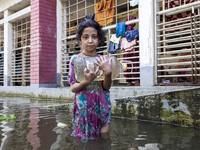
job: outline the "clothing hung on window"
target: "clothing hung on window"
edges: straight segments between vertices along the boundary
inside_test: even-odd
[[[131,0],[130,2],[130,6],[134,7],[135,6],[139,4],[139,0]]]
[[[135,29],[137,30],[126,31],[125,36],[128,42],[129,42],[139,37],[139,29]]]
[[[117,39],[116,34],[111,34],[109,45],[108,50],[109,53],[113,53],[117,50],[120,50],[121,48],[121,37],[120,35]]]
[[[125,33],[125,38],[122,39],[121,45],[122,53],[124,53],[123,55],[123,59],[126,63],[127,61],[127,67],[130,68],[126,70],[126,74],[124,74],[125,79],[126,77],[126,83],[127,81],[130,86],[133,81],[138,82],[140,81],[137,79],[132,79],[136,77],[136,78],[139,77],[139,73],[136,72],[139,72],[139,50],[138,46],[137,39],[139,36],[139,29],[134,30],[135,23],[127,26],[127,31]],[[130,17],[126,19],[126,21],[135,19],[135,17],[134,16],[130,16]],[[135,52],[136,51],[138,52]],[[135,84],[136,86],[136,83]]]
[[[116,28],[116,37],[119,37],[121,35],[123,38],[125,36],[126,28],[125,22],[120,22],[122,23],[117,23]]]
[[[117,37],[116,38],[116,34],[111,34],[110,41],[114,43],[119,44],[121,39],[121,36]]]
[[[126,38],[122,38],[121,43],[121,48],[122,52],[131,52],[135,51],[134,45],[135,47],[137,44],[137,39],[131,40],[133,41],[128,42]]]
[[[114,20],[113,16],[115,11],[114,7],[115,5],[115,0],[101,0],[100,2],[95,4],[95,12],[96,20],[99,24],[100,26],[104,26],[108,24],[113,22]],[[106,19],[107,18],[109,19]]]
[[[121,48],[121,39],[119,43],[120,44],[117,44],[113,42],[110,41],[109,44],[108,52],[110,53],[114,53],[116,50],[120,50]]]

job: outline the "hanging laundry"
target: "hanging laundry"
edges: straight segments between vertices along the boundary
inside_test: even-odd
[[[114,20],[114,18],[112,16],[114,15],[115,9],[113,8],[115,5],[115,0],[101,0],[100,2],[95,4],[95,11],[96,21],[101,25],[99,26],[104,26],[108,24],[113,22]],[[106,19],[107,18],[109,19]]]
[[[139,37],[139,29],[135,29],[137,30],[126,31],[125,36],[128,42],[129,42]]]
[[[116,34],[111,34],[110,39],[108,51],[109,53],[113,53],[117,50],[120,50],[121,48],[121,37],[120,35],[117,39]]]
[[[139,0],[131,0],[130,2],[130,6],[134,7],[135,6],[139,4]]]
[[[120,22],[122,23],[117,23],[116,28],[116,37],[119,37],[121,35],[123,38],[125,35],[125,33],[127,29],[126,28],[125,22]]]
[[[121,36],[117,37],[116,38],[116,34],[111,34],[110,39],[110,41],[119,45],[120,41],[122,37]]]
[[[131,52],[135,51],[134,45],[135,47],[137,44],[137,39],[131,40],[133,41],[128,42],[126,38],[122,38],[121,43],[121,48],[122,52]]]
[[[120,44],[117,44],[113,42],[110,41],[109,44],[108,51],[109,53],[113,53],[117,50],[120,50],[121,48],[121,39],[119,43]]]

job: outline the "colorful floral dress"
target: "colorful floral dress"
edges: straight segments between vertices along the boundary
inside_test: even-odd
[[[76,93],[75,94],[74,102],[73,115],[73,132],[71,135],[76,137],[85,138],[92,138],[97,135],[99,135],[99,134],[101,127],[109,123],[110,123],[111,106],[110,99],[110,92],[108,91],[104,91],[102,87],[102,82],[100,81],[93,81],[92,83],[88,85],[82,90]],[[75,55],[71,58],[70,62],[69,67],[70,65],[69,83],[75,83],[77,82],[75,78],[74,69],[74,60],[79,56]]]

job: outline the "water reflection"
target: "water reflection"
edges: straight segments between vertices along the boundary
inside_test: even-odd
[[[4,111],[3,109],[0,115],[9,116],[9,114],[15,114],[16,116],[15,121],[13,122],[5,121],[1,122],[1,128],[2,126],[1,132],[4,137],[2,139],[1,148],[2,150],[23,149],[30,149],[34,150],[41,149],[50,149],[51,145],[56,141],[57,135],[53,130],[54,129],[56,125],[56,121],[55,114],[47,111],[45,110],[41,110],[37,107],[30,107],[30,105],[26,104],[21,104],[21,105],[10,103],[6,103]]]
[[[28,128],[31,128],[30,132],[28,133],[26,139],[27,137],[27,139],[31,144],[34,150],[40,147],[41,146],[40,143],[40,139],[37,134],[39,130],[38,127],[38,122],[40,121],[39,116],[39,109],[35,107],[31,108],[30,109],[30,115],[29,120],[30,118],[30,124],[29,122]]]
[[[16,115],[14,122],[7,120],[0,122],[0,131],[1,147],[0,149],[5,150],[49,150],[86,150],[137,150],[156,149],[160,150],[164,149],[177,150],[184,150],[190,149],[195,150],[199,148],[200,144],[200,130],[192,128],[185,128],[173,125],[159,124],[149,122],[128,120],[127,119],[111,118],[110,133],[108,134],[103,134],[91,141],[83,142],[78,138],[71,137],[70,135],[72,131],[71,116],[71,112],[63,111],[50,111],[42,109],[40,106],[53,105],[55,101],[34,101],[28,98],[19,98],[0,98],[0,115],[9,117],[11,113]],[[67,124],[67,127],[63,128],[56,127],[59,122]]]

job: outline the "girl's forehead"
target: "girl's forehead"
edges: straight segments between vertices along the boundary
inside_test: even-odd
[[[89,33],[92,34],[90,33],[95,34],[93,33],[97,34],[97,30],[95,28],[91,27],[88,27],[84,29],[82,34],[87,34]]]

